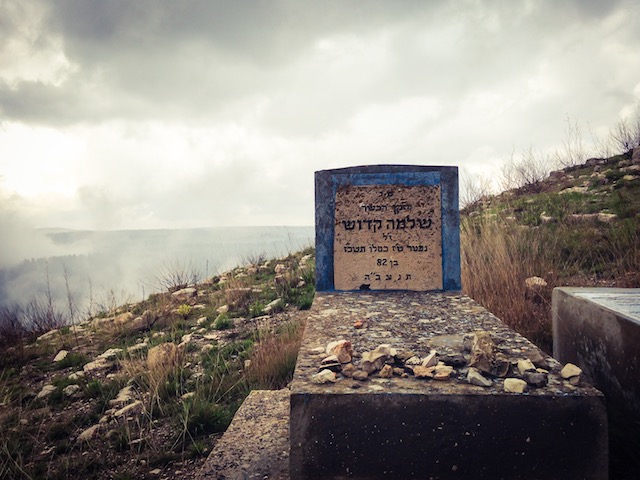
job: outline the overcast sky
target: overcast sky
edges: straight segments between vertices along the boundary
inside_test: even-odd
[[[532,147],[546,153],[562,146],[568,118],[578,120],[590,134],[603,135],[622,118],[632,113],[640,98],[640,1],[458,1],[344,0],[302,1],[0,0],[0,236],[44,226],[90,229],[168,228],[238,225],[313,225],[313,171],[368,163],[458,165],[468,174],[495,176],[511,153]]]

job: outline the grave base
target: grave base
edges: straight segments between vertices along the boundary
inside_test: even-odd
[[[589,385],[573,386],[559,376],[561,364],[546,356],[550,369],[548,385],[522,394],[504,393],[504,379],[494,378],[490,387],[471,386],[466,380],[466,367],[458,367],[448,381],[418,379],[412,376],[385,378],[373,375],[363,382],[339,376],[337,383],[318,385],[311,381],[324,355],[318,351],[332,340],[343,339],[351,341],[356,353],[354,363],[358,365],[362,353],[383,344],[425,357],[433,347],[441,355],[462,354],[464,335],[480,330],[489,332],[501,351],[512,363],[540,352],[533,344],[507,328],[495,317],[467,297],[454,293],[400,292],[346,293],[318,293],[309,316],[291,388],[290,465],[291,478],[364,478],[555,479],[607,479],[607,424],[604,397]],[[365,323],[360,329],[354,327],[359,320]]]

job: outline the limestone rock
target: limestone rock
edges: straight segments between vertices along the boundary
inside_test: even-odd
[[[219,314],[223,314],[228,313],[229,309],[229,307],[228,305],[224,305],[216,309],[216,312]]]
[[[274,272],[277,274],[282,274],[286,272],[287,270],[287,269],[286,265],[282,264],[277,264],[274,269]]]
[[[52,361],[56,363],[59,362],[65,359],[67,356],[69,352],[66,350],[60,350],[56,355]]]
[[[526,387],[528,383],[523,380],[518,379],[514,378],[508,378],[504,380],[504,391],[510,393],[524,393]]]
[[[93,372],[97,372],[103,370],[111,368],[113,364],[105,358],[100,358],[100,357],[95,360],[91,362],[89,362],[83,366],[83,371],[87,373]]]
[[[414,376],[417,378],[433,378],[435,375],[435,367],[425,367],[421,365],[417,365],[413,370]]]
[[[414,366],[421,365],[422,361],[418,356],[412,356],[405,361],[405,365]]]
[[[616,214],[613,214],[601,212],[597,214],[597,220],[602,223],[610,223],[614,221],[618,218]]]
[[[352,377],[355,380],[362,381],[366,381],[368,377],[368,375],[366,371],[361,370],[357,370],[353,372]]]
[[[63,390],[63,394],[68,397],[70,397],[78,393],[81,389],[80,385],[74,384],[70,384],[72,385],[67,385]]]
[[[477,369],[482,372],[492,374],[494,367],[494,363],[496,356],[496,346],[488,332],[484,331],[478,331],[473,336],[471,348],[471,358],[469,364],[469,366]]]
[[[119,315],[114,318],[114,324],[117,325],[122,326],[120,325],[125,325],[130,322],[134,319],[134,315],[130,312],[126,312]]]
[[[428,356],[423,359],[421,363],[422,367],[429,367],[436,366],[438,363],[437,354],[436,350],[431,350]]]
[[[454,370],[453,367],[445,365],[441,363],[434,367],[434,379],[442,381],[443,380],[448,380],[452,375]]]
[[[542,278],[540,277],[534,276],[526,279],[525,280],[525,285],[527,289],[533,290],[537,290],[543,288],[547,286],[547,282]]]
[[[550,216],[546,215],[546,212],[542,212],[540,215],[540,219],[543,224],[545,224],[552,223],[556,221],[555,217]]]
[[[82,432],[79,435],[77,440],[83,442],[87,442],[93,439],[97,434],[100,428],[100,427],[99,423],[88,428]]]
[[[467,380],[470,384],[479,386],[484,387],[490,387],[493,385],[492,381],[486,378],[475,368],[469,368],[467,376]]]
[[[109,405],[113,407],[120,407],[129,403],[133,400],[133,396],[134,392],[132,386],[126,386],[120,390],[115,399],[109,400]]]
[[[355,366],[351,363],[349,363],[342,366],[342,374],[346,377],[351,378],[356,370]]]
[[[269,303],[264,307],[263,311],[265,314],[269,314],[282,304],[282,300],[279,298]]]
[[[372,351],[362,353],[362,369],[369,374],[382,369],[386,362],[386,361],[391,359],[393,350],[386,343],[377,347]]]
[[[47,397],[56,391],[56,387],[52,385],[44,385],[41,391],[37,394],[36,398],[43,398]]]
[[[526,358],[528,358],[537,368],[541,368],[547,370],[549,369],[549,365],[547,361],[540,351],[536,349],[537,350],[531,350],[525,353]]]
[[[180,301],[186,301],[197,296],[197,291],[195,288],[191,287],[186,287],[188,288],[184,288],[172,293],[172,297],[177,300]]]
[[[336,382],[336,376],[334,372],[327,369],[325,369],[314,375],[313,375],[311,379],[313,383],[319,384],[334,383]]]
[[[391,378],[393,375],[393,368],[389,365],[384,365],[382,369],[380,370],[379,375],[380,377],[385,378]]]
[[[337,359],[340,363],[348,363],[352,361],[353,350],[351,342],[346,340],[338,340],[328,344],[326,349],[326,353],[330,355],[336,355]]]
[[[567,380],[573,377],[577,377],[581,375],[582,371],[579,367],[572,363],[567,363],[563,368],[560,373],[563,379]]]
[[[535,371],[535,367],[531,360],[527,359],[519,359],[517,363],[517,368],[521,375],[524,375],[525,372],[530,371]]]
[[[42,335],[37,338],[36,342],[41,343],[49,342],[60,335],[60,333],[58,329],[54,329]]]
[[[119,348],[110,348],[104,352],[100,355],[98,357],[109,361],[113,361],[117,359],[118,355],[120,355],[123,353],[123,349]]]
[[[68,379],[72,381],[76,381],[82,378],[84,378],[85,375],[83,371],[77,371],[79,372],[75,372],[69,375]]]
[[[147,365],[150,370],[164,366],[165,367],[177,364],[179,359],[179,350],[175,343],[169,342],[155,346],[148,351],[147,358]]]

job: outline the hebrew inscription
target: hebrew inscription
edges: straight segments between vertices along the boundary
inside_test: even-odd
[[[334,285],[337,290],[413,290],[418,291],[442,289],[442,240],[440,186],[420,186],[376,185],[372,186],[348,186],[339,188],[336,194],[334,248]]]

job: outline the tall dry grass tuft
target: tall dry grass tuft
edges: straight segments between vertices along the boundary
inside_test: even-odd
[[[463,291],[510,326],[550,353],[552,347],[551,324],[551,293],[555,286],[606,286],[637,287],[640,282],[640,225],[629,219],[602,225],[577,225],[564,220],[554,224],[529,227],[495,216],[466,218],[461,222],[461,254]],[[534,276],[543,278],[547,285],[527,286],[526,279]]]
[[[277,389],[284,388],[291,380],[295,366],[304,328],[300,320],[296,319],[284,324],[273,334],[264,335],[255,347],[250,359],[250,364],[245,373],[248,383],[252,388],[263,389]]]
[[[532,230],[507,224],[498,220],[486,219],[462,222],[461,237],[462,284],[465,293],[480,303],[510,326],[548,351],[551,347],[551,327],[549,314],[550,308],[549,300],[556,269],[560,267],[554,261],[552,252]],[[549,284],[545,287],[539,287],[535,290],[528,289],[524,280],[534,276],[543,277]]]

